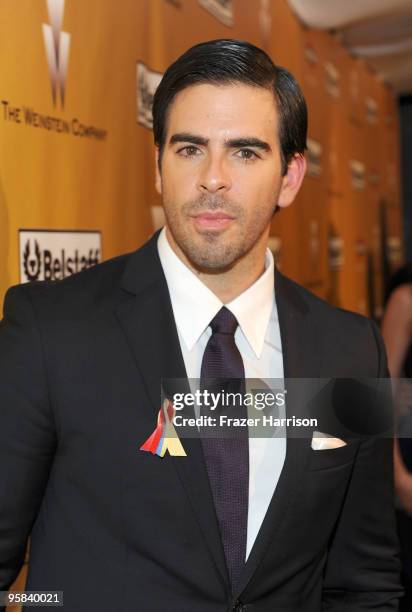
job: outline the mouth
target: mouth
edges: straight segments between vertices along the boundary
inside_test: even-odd
[[[191,217],[196,228],[205,230],[219,230],[227,228],[234,220],[234,217],[226,213],[222,212],[203,212],[196,215],[192,215]]]

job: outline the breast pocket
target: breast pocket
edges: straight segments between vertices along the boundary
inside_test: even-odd
[[[308,466],[308,470],[312,471],[342,467],[351,464],[356,456],[357,451],[359,447],[359,440],[358,440],[348,442],[345,446],[331,449],[317,450],[310,449],[310,458]]]

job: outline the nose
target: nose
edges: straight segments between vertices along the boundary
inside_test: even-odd
[[[203,192],[215,193],[227,191],[231,186],[231,180],[228,168],[224,158],[219,155],[214,156],[210,155],[205,160],[200,171],[198,182],[198,189]]]

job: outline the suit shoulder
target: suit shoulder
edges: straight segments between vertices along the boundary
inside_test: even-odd
[[[337,377],[358,375],[361,371],[364,376],[375,377],[379,371],[384,352],[383,343],[377,325],[368,317],[330,304],[307,289],[290,279],[283,277],[282,280],[288,288],[289,293],[295,296],[296,305],[307,315],[311,325],[316,329],[317,344],[322,356],[324,372],[328,376]]]
[[[310,310],[317,318],[321,318],[322,322],[326,325],[343,325],[346,330],[348,325],[354,329],[370,328],[371,323],[371,319],[366,316],[359,313],[342,308],[331,304],[324,299],[318,296],[308,289],[289,278],[283,276],[283,280],[287,282],[299,295],[302,300]]]
[[[65,305],[76,310],[87,303],[102,299],[113,294],[113,290],[118,284],[125,267],[132,253],[126,253],[107,260],[57,281],[37,281],[11,286],[5,297],[22,293],[32,301],[39,304],[44,302],[53,305]]]

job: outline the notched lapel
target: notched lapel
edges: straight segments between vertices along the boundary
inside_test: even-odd
[[[168,293],[157,283],[138,295],[130,297],[116,308],[116,312],[118,319],[127,339],[131,351],[141,374],[142,380],[156,415],[161,405],[161,377],[174,378],[186,378],[186,373],[183,358],[178,340],[174,319],[171,310]]]
[[[280,327],[284,366],[284,378],[315,378],[319,377],[321,355],[320,336],[318,328],[319,322],[303,299],[292,281],[282,275],[279,271],[275,268],[275,293]]]
[[[157,250],[157,232],[141,249],[131,255],[122,279],[124,294],[122,301],[115,309],[116,315],[126,338],[151,404],[154,429],[161,404],[161,378],[171,378],[186,379],[186,389],[190,391],[187,375],[181,350],[170,298]],[[181,439],[187,457],[170,457],[188,497],[207,546],[223,583],[227,588],[229,582],[213,500],[199,437]],[[140,405],[137,397],[136,406]],[[160,460],[157,456],[152,460]]]
[[[287,379],[308,378],[319,378],[321,350],[319,343],[318,322],[292,282],[275,269],[275,294],[281,337],[284,368],[285,385],[288,391],[286,403],[286,417],[300,416],[302,406],[295,385],[287,383]],[[240,583],[239,594],[244,590],[258,568],[270,546],[279,551],[279,563],[285,544],[278,545],[287,530],[288,510],[299,490],[299,485],[303,477],[310,449],[310,438],[302,438],[290,437],[288,427],[286,457],[279,480],[258,534],[247,561]]]

